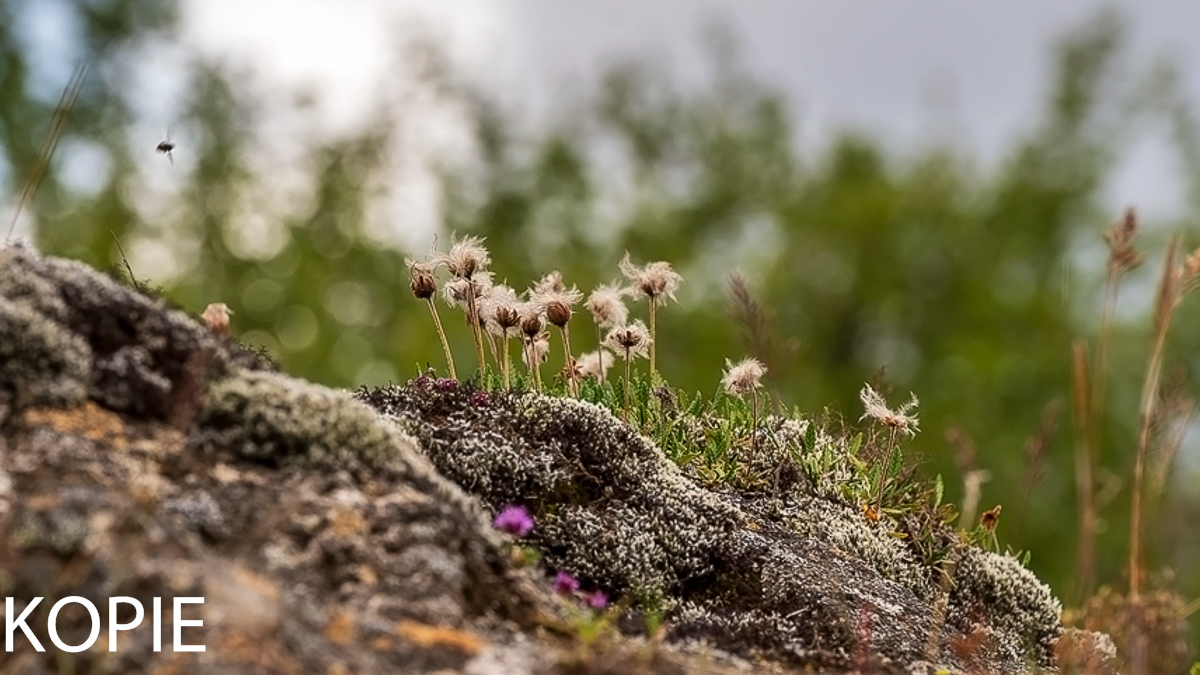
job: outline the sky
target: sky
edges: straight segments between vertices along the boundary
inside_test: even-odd
[[[585,3],[556,0],[341,0],[184,0],[185,39],[209,51],[251,64],[266,77],[291,86],[306,85],[325,95],[324,112],[331,124],[351,124],[361,116],[373,82],[395,64],[395,36],[407,31],[430,30],[471,78],[493,88],[512,108],[531,115],[549,114],[573,92],[582,92],[613,59],[634,56],[656,60],[685,82],[699,80],[706,71],[704,29],[716,25],[738,36],[744,61],[753,73],[785,93],[805,142],[818,144],[844,127],[864,130],[900,150],[947,137],[985,161],[996,161],[1012,139],[1035,121],[1049,83],[1055,39],[1107,8],[1115,8],[1130,21],[1135,62],[1168,57],[1180,66],[1192,100],[1200,100],[1200,41],[1194,40],[1194,27],[1200,24],[1200,4],[1185,0],[1126,2],[1015,0],[988,3],[963,0],[827,0],[593,0]],[[1182,195],[1166,139],[1150,134],[1132,147],[1107,197],[1114,210],[1133,203],[1147,216],[1180,212]]]

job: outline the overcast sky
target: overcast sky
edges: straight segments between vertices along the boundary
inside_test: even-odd
[[[681,78],[694,78],[704,71],[702,27],[716,20],[741,37],[744,60],[753,71],[785,92],[807,141],[827,138],[834,129],[850,126],[871,131],[891,146],[902,149],[947,133],[985,159],[993,159],[1014,135],[1034,122],[1048,82],[1054,40],[1108,6],[1115,6],[1130,19],[1134,56],[1145,61],[1166,54],[1182,66],[1194,101],[1200,91],[1200,43],[1194,36],[1200,21],[1200,3],[1184,0],[1103,3],[1091,0],[975,2],[967,0],[588,0],[437,0],[340,0],[184,0],[187,36],[207,49],[230,53],[288,84],[311,82],[330,94],[330,118],[353,119],[373,80],[393,62],[390,44],[398,26],[427,26],[439,35],[461,66],[533,114],[546,110],[565,91],[578,91],[616,56],[643,56],[661,60]],[[1170,156],[1161,139],[1150,138],[1135,148],[1108,196],[1115,207],[1134,203],[1146,213],[1177,212],[1181,199]]]

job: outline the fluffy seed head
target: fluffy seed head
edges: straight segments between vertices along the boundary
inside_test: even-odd
[[[602,348],[598,350],[581,355],[576,363],[577,373],[580,377],[594,377],[598,380],[604,380],[608,370],[615,362],[615,358],[613,354]]]
[[[522,350],[522,355],[523,363],[528,367],[543,363],[547,360],[550,348],[549,334],[544,332],[527,341],[526,348]],[[531,352],[534,359],[535,364],[530,364],[529,359]]]
[[[530,291],[531,295],[565,291],[566,286],[562,279],[560,270],[554,270],[535,283],[533,289]]]
[[[628,310],[622,298],[628,292],[614,284],[604,284],[597,287],[588,298],[584,305],[587,310],[591,313],[594,321],[599,328],[610,328],[623,325],[628,321]]]
[[[888,427],[897,429],[914,437],[918,429],[919,420],[917,416],[909,413],[919,405],[917,397],[912,393],[910,401],[904,404],[894,411],[888,408],[881,395],[872,388],[869,384],[865,384],[860,393],[860,397],[865,409],[864,415],[860,419],[872,418]]]
[[[640,320],[636,320],[631,324],[615,328],[608,333],[605,339],[605,345],[614,351],[628,358],[643,357],[648,357],[651,337],[647,328]]]
[[[767,371],[766,367],[755,358],[747,358],[735,364],[726,359],[726,371],[721,383],[727,393],[739,396],[743,396],[752,392],[761,387],[761,379]]]
[[[445,265],[453,276],[464,279],[470,279],[474,277],[475,273],[484,270],[490,263],[490,257],[488,251],[483,245],[483,238],[468,236],[462,239],[453,241],[449,252],[438,256],[437,262]]]
[[[664,304],[668,298],[674,300],[674,294],[682,280],[682,276],[675,272],[669,263],[664,261],[652,262],[643,267],[636,266],[631,262],[629,253],[627,252],[619,264],[620,271],[630,280],[634,291],[649,299],[657,305]]]
[[[233,312],[223,303],[212,303],[207,306],[201,316],[209,330],[215,334],[220,335],[227,335],[229,331],[230,316]]]
[[[480,310],[487,328],[492,334],[501,337],[513,337],[518,334],[517,327],[520,320],[519,308],[521,304],[514,290],[505,285],[491,286],[489,293],[480,301]]]
[[[541,333],[545,327],[545,319],[541,307],[535,303],[529,302],[520,305],[519,310],[520,321],[519,326],[521,330],[527,338],[532,339]]]
[[[561,328],[569,321],[573,314],[572,307],[582,299],[583,295],[575,286],[568,289],[562,281],[560,273],[556,270],[539,281],[529,293],[530,301],[540,306],[544,314],[549,322]]]
[[[434,273],[436,263],[423,263],[407,257],[405,261],[410,277],[410,289],[415,296],[420,299],[427,299],[433,296],[437,290],[437,282]]]

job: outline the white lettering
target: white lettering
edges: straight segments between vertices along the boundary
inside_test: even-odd
[[[117,596],[109,599],[109,652],[117,652],[117,632],[135,628],[142,622],[144,615],[144,609],[140,602],[134,598],[126,596]],[[135,616],[132,622],[122,624],[117,621],[117,603],[130,604],[136,609]]]
[[[88,600],[80,596],[67,596],[55,603],[50,612],[47,626],[50,638],[53,644],[63,651],[72,653],[84,651],[92,646],[98,638],[100,630],[100,618],[97,608]],[[74,647],[66,644],[60,640],[57,629],[56,621],[58,613],[62,607],[71,603],[81,604],[86,608],[91,618],[92,626],[88,639],[82,644]]]
[[[40,602],[44,598],[36,597],[14,621],[14,598],[8,596],[5,601],[6,629],[6,643],[5,647],[7,652],[13,652],[13,638],[15,629],[19,627],[38,652],[44,652],[45,650],[25,622],[31,612]]]
[[[205,645],[184,645],[182,639],[182,628],[186,626],[191,627],[203,627],[202,619],[186,620],[181,618],[181,608],[183,604],[203,604],[204,597],[175,597],[174,602],[174,652],[205,652]]]

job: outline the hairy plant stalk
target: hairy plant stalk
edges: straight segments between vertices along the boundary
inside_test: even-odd
[[[756,391],[751,394],[752,398],[752,417],[751,440],[751,453],[756,455],[757,449],[757,428],[758,406],[758,396]]]
[[[570,345],[569,330],[565,322],[560,328],[564,351],[565,364],[568,374],[568,381],[570,393],[572,397],[578,397],[578,384],[576,376],[576,371],[571,354]]]
[[[631,386],[630,380],[631,374],[631,360],[630,347],[625,347],[625,362],[624,407],[622,413],[622,420],[628,424],[628,415],[630,406]]]
[[[485,371],[486,365],[480,328],[478,320],[479,315],[476,300],[476,296],[474,282],[470,282],[467,289],[468,311],[468,322],[471,326],[473,333],[479,370],[481,375]]]
[[[485,338],[488,348],[488,352],[491,356],[493,362],[498,370],[501,368],[500,361],[500,356],[494,336],[483,327],[481,325],[480,330],[481,335]]]
[[[650,378],[651,386],[654,386],[654,380],[656,372],[656,347],[657,343],[656,326],[655,297],[649,297],[649,328],[651,339],[650,346]]]
[[[897,430],[897,426],[890,426],[888,448],[886,452],[886,461],[881,468],[880,477],[877,490],[877,505],[876,512],[882,518],[882,502],[885,479],[891,463],[894,459],[894,454],[896,446],[895,442],[895,438]]]
[[[451,379],[458,380],[452,356],[436,305],[431,296],[425,299],[428,305],[436,327],[448,366]]]
[[[510,377],[510,346],[509,341],[510,339],[506,332],[503,338],[503,350],[502,369],[504,388],[507,390],[511,388]]]

